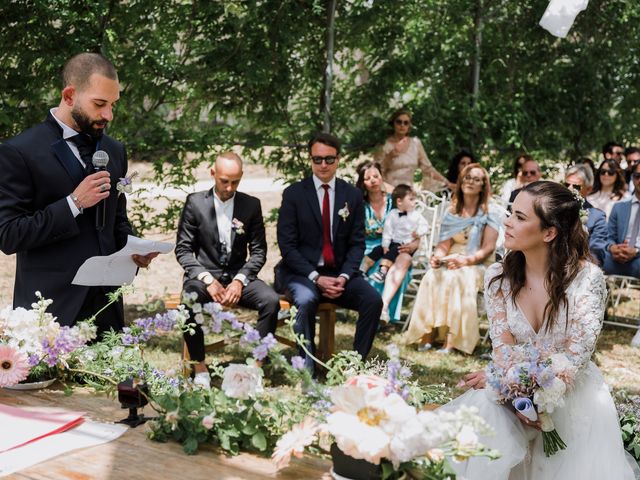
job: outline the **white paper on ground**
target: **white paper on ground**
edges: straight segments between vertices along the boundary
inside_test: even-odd
[[[69,428],[83,421],[84,412],[54,411],[43,409],[24,409],[2,404],[0,404],[0,453],[4,452],[24,444]]]
[[[531,421],[537,421],[538,417],[537,413],[533,405],[532,401],[528,398],[524,397],[525,398],[518,398],[514,399],[512,403],[515,409],[524,416]]]
[[[131,254],[146,255],[153,252],[168,253],[173,250],[174,244],[143,239],[129,235],[126,245],[120,250],[108,256],[98,256],[87,259],[80,267],[71,284],[89,286],[120,286],[124,284],[133,282],[138,266],[132,261]]]
[[[0,477],[8,475],[73,450],[99,445],[117,439],[128,429],[125,425],[105,424],[86,420],[82,424],[65,432],[49,436],[15,449],[0,454]]]
[[[561,38],[565,38],[574,22],[576,17],[579,13],[587,8],[588,0],[551,0],[548,5],[539,23],[539,25],[548,31],[553,35]]]

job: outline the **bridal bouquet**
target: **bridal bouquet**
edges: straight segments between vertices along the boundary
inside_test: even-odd
[[[72,327],[62,326],[55,321],[55,317],[46,311],[52,300],[44,299],[39,291],[35,293],[39,301],[32,304],[32,308],[28,310],[21,307],[14,309],[7,307],[0,311],[0,387],[12,386],[23,381],[36,381],[55,377],[57,367],[67,368],[68,356],[96,336],[96,329],[91,322],[81,322]]]
[[[563,353],[551,353],[544,349],[540,349],[530,344],[510,346],[499,362],[491,362],[486,369],[488,387],[497,402],[502,403],[510,402],[516,410],[531,421],[540,420],[543,438],[544,452],[548,457],[567,447],[556,430],[550,414],[557,408],[564,406],[564,396],[568,388],[573,382],[576,372],[576,368]]]

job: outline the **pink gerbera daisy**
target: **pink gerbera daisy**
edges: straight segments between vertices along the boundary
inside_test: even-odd
[[[20,352],[7,345],[0,345],[0,387],[12,386],[27,378],[30,369],[29,368],[26,356]]]

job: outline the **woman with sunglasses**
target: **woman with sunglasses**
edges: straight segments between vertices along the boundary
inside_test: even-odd
[[[413,185],[415,169],[420,168],[423,175],[423,188],[428,190],[437,191],[447,187],[453,189],[456,185],[450,182],[432,166],[428,158],[422,144],[418,138],[409,136],[412,124],[410,112],[404,108],[393,113],[388,124],[394,129],[392,135],[387,139],[380,152],[376,153],[376,159],[382,166],[382,175],[386,182],[395,187],[399,184]]]
[[[491,188],[487,171],[476,163],[467,166],[460,174],[451,205],[442,220],[439,242],[430,261],[431,268],[421,280],[408,329],[403,339],[407,343],[420,343],[419,351],[429,350],[435,339],[445,342],[441,353],[449,353],[453,348],[471,355],[480,338],[477,307],[477,295],[482,283],[485,267],[493,263],[501,216],[490,204]]]
[[[592,192],[587,198],[591,205],[605,212],[607,219],[608,219],[614,204],[614,203],[630,196],[627,190],[624,175],[617,162],[613,159],[606,159],[601,164],[595,177],[594,186]]]

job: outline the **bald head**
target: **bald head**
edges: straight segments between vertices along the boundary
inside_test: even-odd
[[[214,181],[216,194],[220,200],[225,201],[233,197],[238,187],[243,174],[242,160],[239,155],[232,152],[226,152],[221,154],[217,157],[214,165],[211,169],[211,175]]]

